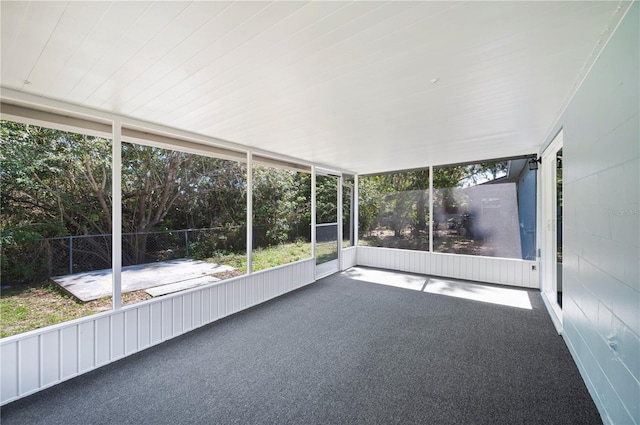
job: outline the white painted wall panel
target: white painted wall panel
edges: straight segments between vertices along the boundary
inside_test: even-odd
[[[163,303],[153,303],[149,304],[150,312],[150,344],[153,345],[158,343],[163,340],[163,316],[162,312],[163,308]]]
[[[21,341],[20,340],[18,353],[19,371],[19,388],[21,393],[27,393],[32,392],[38,388],[40,384],[40,369],[39,354],[40,350],[39,335],[34,335]]]
[[[18,388],[19,362],[18,361],[18,345],[19,341],[16,340],[12,342],[4,344],[0,347],[0,354],[2,362],[2,367],[0,393],[3,401],[7,400],[8,401],[18,398],[21,394]]]
[[[210,321],[214,321],[220,318],[218,302],[220,286],[217,285],[210,288]]]
[[[441,255],[436,253],[432,253],[431,255],[436,258],[436,267],[435,272],[439,275],[445,275],[447,274],[448,264],[448,256],[447,254],[443,254]]]
[[[124,315],[121,311],[111,316],[111,356],[110,360],[114,360],[123,357],[125,354],[125,330]]]
[[[528,284],[524,284],[523,281],[523,274],[526,272],[528,275],[528,269],[523,267],[518,268],[514,266],[513,275],[514,282],[516,286],[519,286],[528,287]]]
[[[422,274],[471,280],[515,286],[537,288],[539,287],[538,274],[538,263],[535,261],[459,255],[372,247],[357,247],[357,259],[358,265],[382,268],[387,268],[387,258],[394,258],[395,270],[412,272]],[[537,271],[530,271],[534,265]]]
[[[172,324],[173,322],[172,335],[175,336],[181,334],[183,331],[183,295],[181,295],[172,299],[171,310],[172,308]]]
[[[472,261],[472,265],[471,280],[480,280],[479,275],[480,277],[479,262],[479,258],[473,258]]]
[[[282,293],[294,287],[293,282],[293,276],[288,268],[284,268],[279,271],[278,278],[279,280],[278,285],[279,289],[278,294]]]
[[[423,272],[426,274],[437,274],[435,273],[437,266],[437,262],[440,257],[439,256],[429,255],[423,261],[424,267]]]
[[[193,329],[193,300],[192,293],[187,293],[182,296],[183,320],[183,328],[182,332],[186,332]]]
[[[161,324],[162,322],[162,338],[163,340],[171,338],[173,335],[173,309],[172,307],[173,303],[173,299],[162,299],[162,307],[161,311],[162,317]]]
[[[111,320],[109,316],[104,316],[93,321],[96,327],[96,366],[100,366],[109,363],[111,358],[111,334],[110,330],[111,324]]]
[[[243,308],[243,287],[246,286],[241,284],[245,282],[234,281],[231,285],[232,289],[231,293],[232,295],[232,304],[233,308],[232,311],[233,313],[239,311]]]
[[[258,299],[262,300],[267,298],[266,297],[267,291],[266,291],[264,283],[264,275],[262,274],[257,274],[253,276],[252,281],[255,283],[256,287],[257,295]]]
[[[265,274],[265,279],[268,289],[267,299],[273,298],[277,293],[275,274],[277,273],[270,274],[266,275]]]
[[[470,279],[470,277],[468,271],[469,267],[472,262],[472,258],[470,257],[461,257],[460,259],[460,263],[459,268],[460,278],[465,279]]]
[[[61,368],[61,379],[66,379],[75,376],[78,372],[78,351],[79,351],[77,335],[77,326],[69,326],[60,330],[60,339],[61,347],[60,345]]]
[[[1,392],[1,405],[72,377],[186,332],[191,329],[214,321],[231,313],[313,282],[315,267],[313,260],[305,260],[232,280],[220,282],[213,285],[194,289],[125,307],[121,311],[104,313],[75,320],[73,323],[64,323],[0,340],[0,353],[2,357]],[[271,291],[263,291],[267,283],[271,284]]]
[[[251,306],[255,304],[254,297],[255,299],[255,284],[252,280],[248,280],[250,281],[247,281],[244,287],[243,293],[244,305],[243,309]]]
[[[201,324],[205,324],[211,322],[211,288],[203,288],[203,290],[199,292],[201,299],[201,306],[202,310],[201,317]]]
[[[136,352],[138,349],[138,334],[139,330],[138,315],[138,309],[129,309],[124,312],[124,323],[125,335],[124,344],[125,342],[124,350],[126,355]]]
[[[411,252],[410,255],[407,256],[405,260],[405,270],[408,272],[414,273],[415,267],[415,261],[416,257],[415,256],[415,252]]]
[[[192,303],[191,307],[192,311],[192,327],[195,328],[199,327],[203,324],[202,317],[203,316],[202,311],[202,291],[192,292]]]
[[[96,346],[95,339],[95,322],[85,322],[78,325],[78,350],[79,372],[81,373],[95,367],[95,350]]]
[[[232,298],[230,295],[230,285],[226,282],[218,286],[218,307],[219,317],[224,317],[228,315],[230,310],[229,306],[230,304],[230,299],[232,302]]]
[[[640,5],[635,2],[597,60],[558,122],[557,129],[562,128],[564,137],[563,156],[564,210],[563,237],[564,275],[563,336],[599,409],[606,424],[640,424],[640,313],[640,273],[639,269],[640,223],[640,170],[640,75]]]
[[[227,316],[234,313],[234,299],[233,286],[234,282],[227,282],[222,286],[224,289],[224,306],[225,304],[224,315]]]
[[[140,350],[146,348],[151,344],[150,335],[151,331],[150,312],[150,306],[147,304],[145,304],[136,309],[138,316],[138,347]]]
[[[40,357],[42,360],[42,386],[48,386],[59,381],[60,377],[60,356],[59,333],[57,330],[45,333],[41,335],[41,348]]]
[[[357,257],[357,247],[350,247],[342,250],[342,270],[345,270],[356,265]]]

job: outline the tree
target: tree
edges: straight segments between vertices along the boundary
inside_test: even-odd
[[[310,228],[311,202],[311,180],[309,174],[300,172],[256,165],[253,170],[253,216],[255,247],[259,247],[282,244],[297,237],[309,238],[307,232]]]
[[[359,190],[359,198],[358,202],[359,214],[358,221],[359,233],[364,234],[368,233],[375,229],[381,210],[380,195],[380,188],[376,178],[378,176],[368,176],[359,178],[358,192]]]
[[[84,269],[107,268],[111,262],[112,205],[111,190],[111,144],[109,140],[74,133],[3,121],[0,151],[2,187],[2,217],[0,223],[2,234],[2,277],[14,280],[45,278],[55,267],[51,263],[56,256],[51,250],[49,238],[62,236],[107,235],[102,238],[95,237],[83,238],[75,244],[73,252],[82,251],[82,262],[91,262]],[[184,229],[191,227],[224,227],[243,226],[246,222],[246,166],[240,163],[129,143],[122,143],[122,232],[135,234],[123,238],[123,264],[137,264],[147,261],[147,233],[154,230]],[[62,258],[63,274],[70,259]],[[45,257],[50,264],[35,264]]]
[[[316,206],[317,216],[316,223],[336,223],[338,219],[338,205],[337,187],[338,179],[332,176],[316,175]]]
[[[16,279],[35,278],[42,275],[42,269],[51,265],[42,264],[43,258],[52,259],[45,252],[30,252],[27,248],[44,237],[111,233],[111,179],[110,142],[104,139],[32,126],[2,121],[0,126],[2,137],[0,144],[2,217],[0,223],[2,234],[2,256],[3,276]],[[98,239],[86,240],[85,256],[101,263],[111,258],[110,245]],[[10,254],[14,260],[9,261]],[[38,245],[39,250],[45,249]]]
[[[394,232],[395,238],[400,237],[403,231],[409,226],[413,227],[417,232],[426,230],[427,226],[429,175],[428,169],[405,172],[384,174],[360,178],[360,214],[361,230],[368,231],[381,224],[382,219],[388,221],[388,225]],[[371,215],[375,212],[375,216]]]
[[[460,208],[467,208],[464,198],[460,196],[459,189],[484,183],[496,179],[506,172],[508,165],[508,161],[502,161],[500,162],[487,162],[436,168],[434,170],[433,184],[434,188],[434,208],[441,208],[452,213]]]

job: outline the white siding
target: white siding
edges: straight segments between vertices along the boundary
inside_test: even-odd
[[[564,193],[563,336],[606,423],[617,424],[640,424],[640,250],[639,200],[640,190],[639,54],[639,6],[636,2],[612,37],[559,121],[557,130],[562,128],[564,133],[563,162]]]
[[[229,315],[314,282],[314,261],[309,259],[217,283],[213,286],[201,287],[126,307],[116,312],[106,312],[14,336],[0,340],[0,354],[2,359],[1,404],[7,403],[121,358]]]
[[[359,265],[389,269],[422,274],[479,281],[483,282],[530,288],[539,288],[538,262],[534,261],[461,255],[372,247],[357,247],[357,264]]]

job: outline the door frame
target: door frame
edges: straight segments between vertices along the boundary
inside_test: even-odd
[[[563,314],[562,309],[557,300],[558,282],[558,272],[560,272],[560,283],[564,275],[562,269],[558,270],[557,255],[557,184],[556,180],[557,160],[557,154],[563,147],[563,131],[561,130],[542,153],[539,177],[541,202],[541,219],[539,224],[541,245],[540,257],[541,277],[541,289],[543,298],[558,332],[562,334],[563,322]]]
[[[337,258],[317,265],[317,254],[316,250],[317,238],[317,231],[313,232],[314,239],[313,242],[313,250],[315,265],[315,274],[316,280],[340,271],[342,255],[342,185],[343,181],[341,173],[332,170],[315,167],[314,172],[313,184],[316,185],[314,188],[314,205],[317,205],[315,197],[317,195],[317,176],[319,175],[327,177],[336,178],[337,182],[337,191],[336,195],[337,203],[336,231]],[[317,208],[313,208],[315,214],[313,221],[315,228],[326,223],[317,223]]]

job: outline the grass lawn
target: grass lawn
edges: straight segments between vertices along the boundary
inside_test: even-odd
[[[64,293],[55,284],[43,283],[43,284],[6,290],[0,294],[0,337],[5,337],[16,334],[21,333],[108,310],[112,309],[112,301],[110,296],[94,301],[83,303]],[[122,294],[122,304],[132,304],[150,298],[143,290]]]
[[[328,243],[320,243],[316,244],[316,264],[319,264],[339,258],[338,257],[338,253],[337,242],[330,242]]]
[[[0,293],[0,337],[6,337],[85,316],[112,309],[111,296],[85,303],[81,302],[63,292],[55,285],[46,282],[41,284],[27,287],[17,287],[5,290]],[[311,257],[311,243],[292,243],[273,247],[256,249],[253,253],[253,270],[257,271],[304,259]],[[246,273],[246,257],[244,253],[215,256],[205,261],[232,266],[238,270],[216,274],[216,278],[225,279],[241,275]],[[136,291],[122,294],[122,305],[137,303],[151,297],[143,291]]]
[[[253,271],[257,271],[309,258],[311,257],[311,244],[298,242],[263,248],[258,248],[253,251],[252,261],[253,267]],[[207,259],[204,261],[232,266],[242,273],[237,274],[245,274],[247,269],[246,260],[246,255],[243,253],[230,253],[218,255]]]

